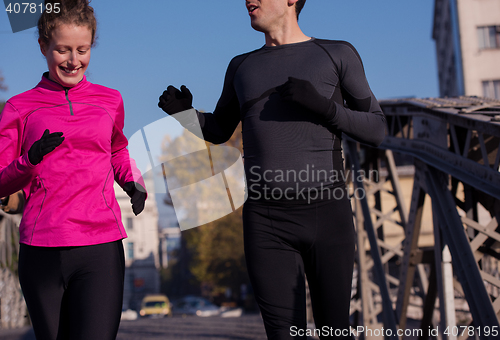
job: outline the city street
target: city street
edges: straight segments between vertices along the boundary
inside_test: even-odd
[[[122,321],[118,335],[117,340],[147,340],[151,339],[174,340],[180,339],[229,340],[266,339],[263,323],[259,314],[251,314],[236,318],[208,317],[210,318],[194,317],[184,317],[177,316],[170,318],[156,318],[140,319],[132,321]],[[30,327],[26,327],[22,329],[10,330],[0,330],[0,340],[35,340],[34,334]]]

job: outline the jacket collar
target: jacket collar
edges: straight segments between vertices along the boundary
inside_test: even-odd
[[[82,79],[79,83],[72,87],[64,87],[58,83],[49,79],[49,72],[45,72],[42,76],[41,80],[37,86],[37,87],[45,89],[51,91],[65,91],[67,90],[73,92],[81,90],[89,86],[91,84],[86,80],[86,76],[84,75]]]

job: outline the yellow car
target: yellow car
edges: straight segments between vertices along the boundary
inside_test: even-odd
[[[150,316],[171,316],[172,312],[171,313],[171,308],[169,300],[166,295],[160,294],[155,295],[146,295],[143,299],[141,305],[140,315],[143,317]]]

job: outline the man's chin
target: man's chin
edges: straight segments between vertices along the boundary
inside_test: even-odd
[[[251,21],[251,25],[253,29],[259,32],[265,33],[266,32],[264,28],[257,23],[258,22]]]

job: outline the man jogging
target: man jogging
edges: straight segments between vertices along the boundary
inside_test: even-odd
[[[345,177],[341,146],[342,133],[371,146],[379,146],[385,135],[385,118],[368,85],[360,57],[352,45],[343,41],[324,40],[308,37],[301,31],[297,19],[306,0],[247,0],[246,5],[253,28],[265,34],[265,45],[260,49],[234,57],[228,67],[222,93],[213,114],[194,111],[205,140],[217,144],[227,142],[241,120],[248,196],[243,209],[244,239],[247,268],[269,339],[305,339],[306,321],[305,272],[310,288],[315,325],[321,337],[351,338],[349,330],[349,313],[351,286],[355,247],[355,233],[350,202],[345,186]],[[178,120],[188,129],[197,123],[175,113],[192,109],[192,95],[184,85],[180,90],[170,85],[160,98],[159,107]]]

